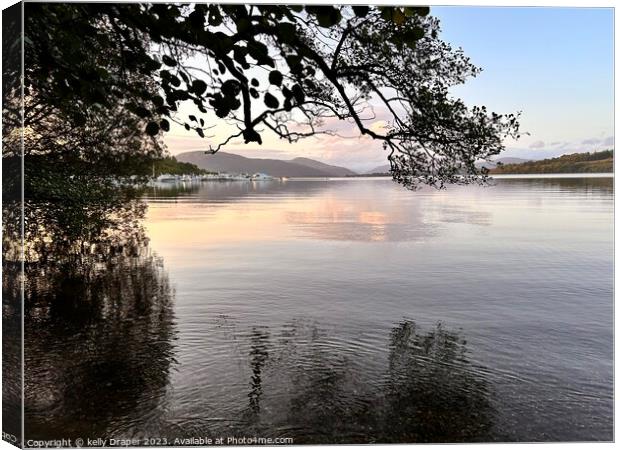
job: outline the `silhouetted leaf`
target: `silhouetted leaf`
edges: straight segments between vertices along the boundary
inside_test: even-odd
[[[269,73],[269,82],[274,85],[281,86],[283,79],[282,73],[276,70],[274,70]]]
[[[306,9],[309,13],[315,16],[320,27],[328,28],[333,26],[339,23],[342,17],[340,11],[332,6],[313,6],[307,5]]]
[[[145,108],[141,106],[139,106],[135,108],[135,112],[139,117],[144,118],[148,117],[151,115],[149,111]]]
[[[267,92],[264,97],[264,101],[266,106],[269,108],[274,109],[278,108],[279,104],[279,102],[277,98],[271,94],[272,93]]]
[[[163,55],[162,58],[163,63],[169,66],[173,67],[177,65],[177,62],[169,56],[167,55]]]
[[[152,99],[152,100],[155,105],[155,106],[159,107],[163,106],[164,102],[164,100],[161,96],[157,95]]]
[[[298,104],[302,104],[305,100],[305,96],[301,87],[297,84],[294,84],[292,88],[292,93],[295,99]]]
[[[203,80],[197,79],[193,81],[191,90],[197,95],[200,96],[205,92],[207,87],[206,83]]]
[[[218,64],[218,68],[221,74],[225,74],[226,72],[226,68],[223,63],[222,64],[219,60],[217,63]]]
[[[175,75],[168,72],[166,78],[166,79],[169,83],[175,87],[179,87],[181,83],[180,79]],[[160,71],[163,72],[165,71]]]
[[[159,132],[159,125],[155,122],[149,122],[146,127],[146,133],[151,136],[154,136],[158,134]]]
[[[222,93],[227,97],[235,97],[239,94],[240,90],[240,83],[236,80],[231,79],[226,81],[222,84],[221,89]]]

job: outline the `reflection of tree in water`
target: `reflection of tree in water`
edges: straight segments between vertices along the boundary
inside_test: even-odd
[[[162,409],[157,407],[164,398],[174,357],[173,294],[160,259],[150,254],[141,221],[145,206],[139,201],[116,191],[121,197],[99,202],[90,202],[83,198],[75,203],[31,202],[26,205],[25,292],[25,399],[26,431],[29,438],[52,438],[86,436],[106,436],[113,430],[121,434],[134,425],[145,432],[144,424],[137,425],[132,419],[149,413],[150,423],[154,427]],[[16,235],[5,237],[8,248],[16,242]]]
[[[375,417],[372,416],[373,400],[370,389],[359,382],[357,370],[350,358],[336,348],[331,348],[328,336],[321,332],[317,326],[313,325],[305,330],[301,329],[294,350],[287,356],[293,360],[288,362],[292,386],[286,421],[293,435],[297,434],[295,443],[360,443],[367,442],[372,433]]]
[[[3,417],[2,421],[3,431],[21,439],[21,400],[22,396],[21,383],[22,328],[21,311],[21,265],[19,261],[10,261],[3,257],[2,266],[2,325],[3,329],[2,348],[2,405]],[[6,201],[3,205],[6,211],[7,205]]]
[[[414,322],[406,321],[393,329],[391,335],[384,432],[381,441],[386,442],[396,440],[402,442],[461,442],[482,440],[486,437],[491,425],[492,413],[486,381],[475,374],[466,357],[466,342],[456,333],[447,330],[440,324],[427,333],[420,333]]]
[[[381,355],[357,355],[341,343],[334,342],[319,326],[296,322],[285,327],[285,332],[269,340],[267,331],[263,328],[250,334],[250,411],[254,414],[236,432],[261,436],[277,434],[294,438],[296,444],[344,443],[466,442],[488,440],[494,412],[490,405],[490,394],[487,382],[466,358],[466,343],[458,333],[446,329],[440,324],[425,333],[411,321],[404,321],[391,330],[387,366],[369,369]]]
[[[3,431],[16,436],[21,437],[22,373],[22,305],[21,290],[23,282],[20,246],[21,242],[19,231],[21,227],[21,202],[12,195],[8,195],[4,188],[3,179],[3,191],[2,220],[3,233],[2,248],[2,312],[3,334],[2,344],[3,410]]]
[[[250,408],[251,412],[256,415],[260,412],[260,398],[262,394],[262,374],[263,368],[268,358],[269,354],[267,345],[269,337],[268,331],[263,327],[254,327],[250,339],[250,364],[252,371],[251,381],[250,384],[251,388],[248,395]]]
[[[537,189],[552,190],[557,190],[561,192],[576,193],[583,195],[600,194],[607,195],[613,193],[613,177],[594,177],[564,178],[557,177],[557,178],[512,178],[495,179],[494,183],[497,187],[507,189],[515,189],[522,190],[524,186],[527,186],[528,190],[533,191]]]

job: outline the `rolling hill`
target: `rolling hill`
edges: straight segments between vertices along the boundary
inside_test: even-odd
[[[295,164],[299,164],[329,173],[333,174],[332,176],[340,177],[344,176],[357,175],[357,173],[349,169],[343,167],[331,165],[307,158],[301,157],[297,157],[289,161]]]
[[[371,170],[365,173],[369,175],[374,174],[385,174],[390,172],[390,164],[387,164],[379,166]]]
[[[178,161],[194,164],[202,169],[214,172],[243,173],[264,173],[276,177],[338,177],[356,174],[352,171],[342,167],[330,165],[307,158],[296,158],[292,160],[263,159],[259,158],[249,158],[231,153],[219,152],[213,155],[205,154],[202,150],[182,153],[176,156]]]
[[[505,164],[496,167],[490,170],[490,174],[533,174],[556,173],[606,173],[613,172],[613,150],[590,153],[576,153],[537,161],[533,161],[517,164]]]

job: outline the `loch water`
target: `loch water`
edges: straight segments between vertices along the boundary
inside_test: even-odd
[[[613,178],[558,178],[498,179],[489,187],[407,190],[384,178],[358,178],[162,185],[148,188],[134,210],[142,214],[132,224],[139,228],[139,246],[120,244],[91,251],[91,257],[49,262],[46,269],[33,270],[28,278],[25,325],[26,401],[26,436],[35,439],[74,437],[158,438],[172,444],[175,438],[226,437],[291,438],[294,443],[358,443],[613,440]]]

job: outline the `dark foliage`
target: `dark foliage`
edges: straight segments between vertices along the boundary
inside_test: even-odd
[[[423,7],[403,7],[176,4],[56,4],[30,3],[26,5],[26,95],[37,98],[35,119],[50,108],[60,112],[65,126],[83,128],[95,117],[120,117],[132,123],[120,125],[125,129],[138,127],[146,136],[157,136],[175,121],[202,137],[223,118],[239,130],[207,148],[214,152],[235,138],[261,145],[264,133],[270,132],[291,142],[320,133],[333,133],[326,124],[331,118],[353,122],[360,133],[381,141],[388,153],[394,179],[410,188],[421,182],[439,187],[449,183],[480,181],[474,162],[498,154],[503,149],[502,138],[518,135],[518,118],[490,113],[483,107],[469,108],[449,95],[449,88],[480,72],[462,53],[439,39],[439,22]],[[181,103],[192,102],[202,116],[183,116],[177,112]],[[369,125],[378,119],[373,110],[385,115],[386,127],[381,131]],[[200,68],[191,66],[190,60],[201,60]],[[48,126],[46,132],[58,131],[58,126]]]
[[[210,173],[207,171],[200,168],[194,164],[185,162],[179,162],[174,156],[168,156],[163,158],[157,159],[152,162],[152,167],[147,169],[153,171],[148,173],[154,173],[155,177],[161,174],[182,175],[200,175]]]

